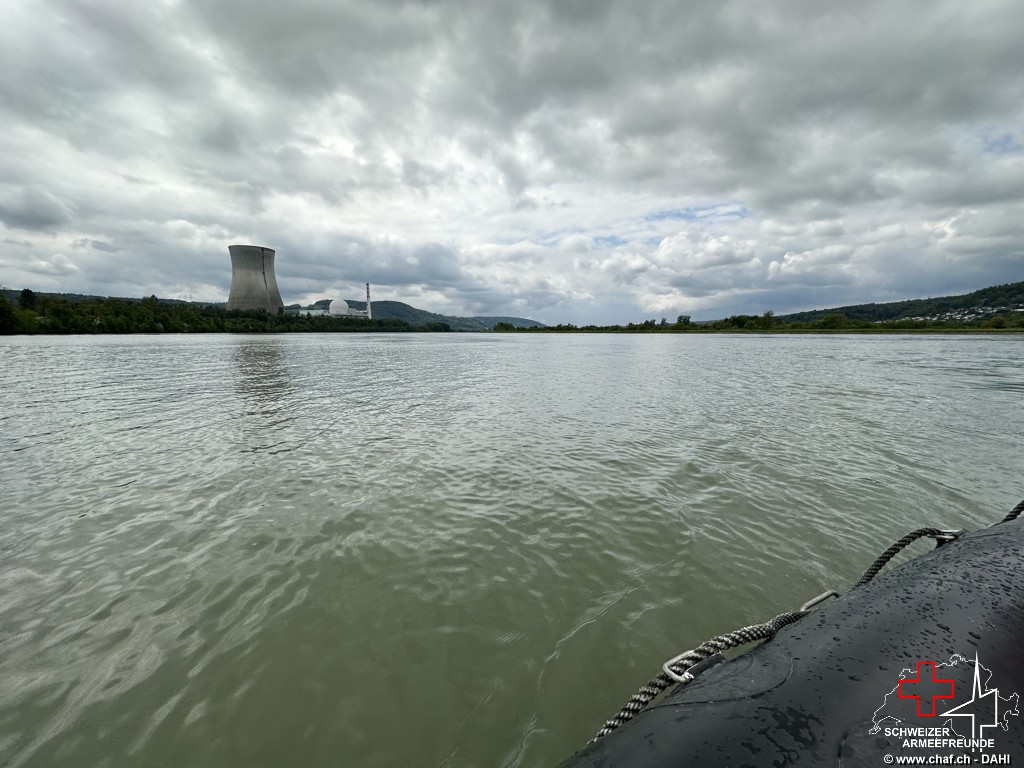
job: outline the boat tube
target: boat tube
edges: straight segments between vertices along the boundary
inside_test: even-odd
[[[593,742],[562,764],[562,768],[602,767],[661,768],[672,766],[844,766],[1006,764],[1024,766],[1024,721],[1020,699],[1024,692],[1024,520],[1011,516],[988,529],[962,534],[924,555],[886,571],[780,629],[771,639],[730,661],[717,654],[688,669],[692,678],[615,730]]]

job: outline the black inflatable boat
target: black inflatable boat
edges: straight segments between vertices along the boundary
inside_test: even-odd
[[[1024,723],[1020,698],[1024,693],[1024,520],[1017,519],[1024,502],[1002,522],[984,530],[958,534],[928,553],[866,580],[848,592],[796,618],[761,645],[728,661],[720,654],[710,655],[681,675],[665,670],[682,684],[563,763],[563,768],[603,767],[664,768],[671,766],[780,766],[1017,765],[1024,768]]]

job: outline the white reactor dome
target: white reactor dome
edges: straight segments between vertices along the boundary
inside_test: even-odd
[[[346,301],[341,299],[334,299],[329,306],[329,315],[345,315],[349,313],[350,309]]]

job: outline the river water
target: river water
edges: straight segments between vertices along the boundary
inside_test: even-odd
[[[719,633],[770,618],[830,588],[847,589],[886,545],[917,526],[980,528],[1002,517],[1024,494],[1024,336],[340,335],[16,337],[0,343],[0,766],[547,766],[573,753],[669,657]]]

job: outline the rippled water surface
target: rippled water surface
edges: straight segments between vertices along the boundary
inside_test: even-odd
[[[542,766],[555,764],[581,745],[664,660],[714,634],[768,618],[830,588],[846,589],[890,541],[921,525],[976,528],[1002,517],[1024,494],[1024,339],[1015,337],[680,336],[440,335],[0,338],[0,766]]]

